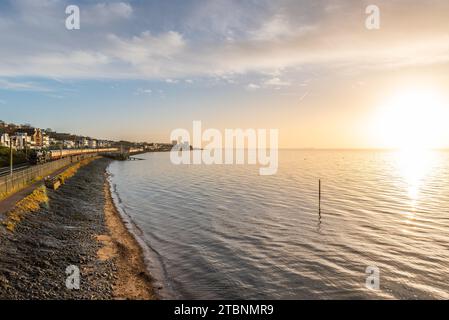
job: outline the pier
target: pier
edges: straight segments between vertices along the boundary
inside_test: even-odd
[[[122,161],[133,160],[143,160],[132,156],[142,154],[148,152],[148,151],[143,148],[132,148],[124,149],[126,148],[121,148],[115,152],[110,152],[103,154],[103,156],[116,160]]]

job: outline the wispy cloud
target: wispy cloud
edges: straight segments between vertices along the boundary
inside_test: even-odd
[[[83,23],[94,24],[94,25],[101,24],[108,24],[117,20],[128,19],[132,17],[133,12],[133,8],[130,3],[120,2],[115,2],[111,3],[100,3],[89,6],[83,10]]]
[[[171,84],[177,84],[179,81],[178,80],[170,79],[166,79],[165,82]]]
[[[268,86],[282,87],[286,86],[290,86],[291,84],[290,82],[281,80],[280,78],[276,77],[269,79],[264,82],[265,85]]]
[[[31,82],[26,82],[12,81],[4,79],[0,79],[0,89],[4,90],[23,91],[45,92],[49,92],[52,91],[51,89],[43,86],[42,85]]]
[[[153,90],[148,88],[144,89],[145,88],[140,88],[135,91],[135,95],[152,95],[153,91]]]
[[[261,88],[260,85],[254,84],[255,83],[251,83],[247,85],[246,88],[246,89],[250,91],[254,91],[259,89]]]
[[[352,1],[343,1],[337,7],[330,1],[321,0],[313,3],[302,1],[280,0],[275,7],[268,1],[261,1],[251,12],[246,10],[247,3],[236,1],[210,1],[201,9],[192,2],[185,2],[185,11],[177,12],[175,6],[165,5],[172,18],[163,25],[150,28],[147,22],[158,18],[150,4],[137,2],[105,2],[90,4],[81,4],[83,25],[80,31],[68,32],[63,26],[62,8],[69,2],[65,0],[11,0],[12,10],[0,13],[0,28],[2,47],[0,54],[0,77],[21,77],[25,76],[85,79],[96,78],[119,79],[157,79],[163,81],[182,78],[235,76],[256,73],[264,74],[283,69],[296,68],[307,65],[314,65],[323,68],[349,68],[360,70],[416,66],[449,62],[449,21],[444,17],[431,13],[449,11],[449,3],[437,0],[431,1],[434,8],[430,10],[431,4],[410,0],[415,4],[404,8],[399,1],[390,1],[384,5],[382,17],[384,22],[380,31],[370,33],[364,27],[364,16],[360,14],[360,6],[354,6]],[[277,75],[258,85],[266,87],[282,87],[290,84]],[[407,25],[407,21],[420,21],[421,26]],[[44,21],[41,25],[34,20]],[[403,33],[406,24],[407,33]]]

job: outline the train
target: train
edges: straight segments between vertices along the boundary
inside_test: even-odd
[[[110,153],[117,152],[119,148],[101,148],[97,149],[73,149],[51,150],[33,150],[29,156],[29,163],[33,165],[40,164],[72,156],[76,156],[95,153]]]

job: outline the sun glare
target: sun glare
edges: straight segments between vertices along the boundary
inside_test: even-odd
[[[448,106],[442,96],[436,92],[431,90],[408,90],[399,93],[391,98],[380,110],[379,115],[376,120],[376,124],[375,133],[381,145],[388,148],[394,148],[402,150],[416,150],[447,147],[445,139],[449,125],[449,119]]]
[[[414,207],[415,202],[419,199],[420,194],[420,190],[424,180],[430,175],[436,166],[438,158],[435,151],[429,150],[409,150],[401,149],[395,153],[395,164],[396,168],[407,188],[407,194]]]

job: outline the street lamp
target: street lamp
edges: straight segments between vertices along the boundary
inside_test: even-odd
[[[12,178],[13,172],[13,152],[12,145],[12,141],[10,138],[10,174]]]

